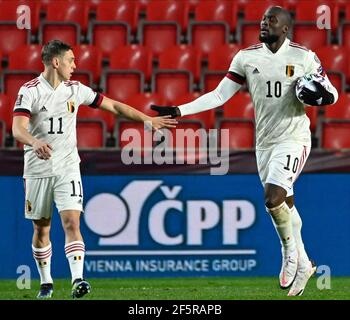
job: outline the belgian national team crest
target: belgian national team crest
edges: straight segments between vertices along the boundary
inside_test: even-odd
[[[292,65],[287,65],[286,68],[286,73],[287,77],[292,77],[294,74],[294,66]]]
[[[75,109],[75,102],[73,101],[69,101],[68,100],[67,105],[68,112],[73,113],[74,113]]]

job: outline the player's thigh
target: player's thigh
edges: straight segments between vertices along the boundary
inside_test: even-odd
[[[290,143],[285,143],[278,145],[274,148],[268,163],[265,183],[274,184],[283,188],[287,191],[287,196],[290,196],[293,185],[297,179],[303,168],[309,155],[310,149],[309,147],[300,144]]]
[[[54,177],[49,177],[47,178],[36,178],[38,179],[28,178],[24,179],[25,195],[25,217],[34,220],[49,219],[52,217],[53,207],[53,191]]]
[[[80,172],[79,170],[72,170],[61,174],[57,178],[54,188],[54,200],[57,208],[60,213],[64,211],[76,211],[83,212],[83,189]]]

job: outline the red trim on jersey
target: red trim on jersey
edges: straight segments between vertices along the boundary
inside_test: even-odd
[[[245,81],[245,78],[233,72],[228,72],[226,75],[226,77],[235,82],[242,85]]]
[[[13,117],[18,116],[24,116],[30,118],[31,118],[31,115],[27,113],[23,112],[15,112],[14,110]]]
[[[309,51],[306,47],[302,46],[299,44],[292,42],[290,42],[289,45],[290,46],[292,47],[301,49],[305,51]]]
[[[24,84],[23,86],[29,88],[37,86],[40,82],[38,79],[37,81]]]
[[[300,174],[303,167],[305,161],[307,157],[307,148],[308,147],[304,146],[303,152],[301,157],[300,160],[296,176],[294,180],[295,181],[298,177]]]
[[[25,83],[23,86],[31,85],[37,82],[41,82],[40,81],[38,77],[36,78],[35,78]]]
[[[255,50],[261,48],[262,48],[262,44],[261,43],[259,44],[252,45],[242,50]]]

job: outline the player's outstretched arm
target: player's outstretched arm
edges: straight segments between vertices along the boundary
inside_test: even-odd
[[[171,119],[170,116],[166,115],[157,117],[151,117],[126,104],[117,101],[104,96],[102,102],[100,106],[101,109],[111,112],[115,115],[120,115],[132,120],[142,122],[151,122],[153,128],[156,130],[164,127],[171,128],[176,126],[177,122],[175,119]]]
[[[51,156],[52,146],[44,142],[33,137],[28,131],[29,120],[28,117],[22,116],[15,116],[13,119],[13,123],[12,130],[14,138],[18,141],[22,143],[27,145],[32,146],[35,153],[39,159],[48,160]]]
[[[241,85],[237,83],[226,77],[219,83],[218,87],[214,90],[201,96],[195,100],[189,103],[184,104],[176,107],[172,106],[160,106],[152,105],[151,108],[156,111],[157,111],[159,115],[169,115],[173,118],[198,113],[221,106],[227,101],[240,89]]]

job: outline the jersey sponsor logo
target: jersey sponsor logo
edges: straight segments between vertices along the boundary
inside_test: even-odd
[[[67,104],[67,108],[68,112],[73,113],[74,113],[75,109],[75,102],[73,101],[68,101]]]
[[[256,68],[253,70],[253,74],[259,74],[260,73],[258,69]]]
[[[48,111],[44,105],[39,111],[40,112],[47,112]]]
[[[23,94],[19,94],[17,97],[15,104],[16,106],[20,106],[22,102],[23,96]]]
[[[294,75],[294,71],[295,67],[292,65],[287,65],[286,68],[286,73],[287,77],[292,77]]]

